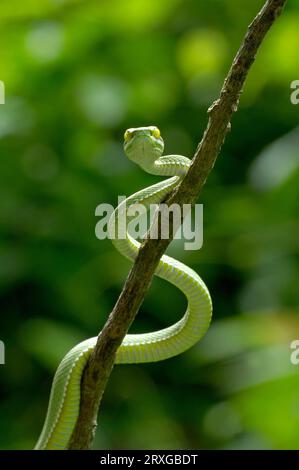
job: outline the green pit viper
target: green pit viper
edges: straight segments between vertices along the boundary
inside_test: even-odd
[[[185,294],[188,304],[185,314],[179,321],[167,328],[146,334],[130,334],[126,335],[116,354],[115,364],[142,363],[160,361],[182,353],[202,338],[209,326],[212,313],[212,305],[209,291],[200,277],[190,268],[167,255],[163,255],[156,270],[155,274],[173,284]],[[164,143],[158,128],[154,126],[127,129],[124,138],[124,149],[128,158],[139,165],[142,169],[154,175],[168,176],[171,177],[133,194],[120,204],[109,219],[108,230],[113,243],[120,253],[131,260],[135,260],[139,249],[140,243],[128,233],[125,226],[121,227],[126,218],[119,216],[127,212],[132,205],[141,204],[148,209],[151,204],[159,204],[176,187],[188,170],[191,162],[188,158],[178,155],[162,156],[164,148]],[[44,425],[35,449],[40,450],[44,449],[53,450],[67,449],[73,431],[78,418],[80,403],[80,385],[84,368],[92,351],[96,344],[97,336],[80,343],[67,353],[60,364],[54,376],[47,413]],[[126,237],[113,237],[117,225],[119,234],[124,229]]]

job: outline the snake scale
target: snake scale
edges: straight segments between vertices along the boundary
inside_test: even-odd
[[[172,357],[185,351],[201,339],[208,329],[212,313],[212,305],[209,291],[200,277],[190,268],[167,255],[163,255],[156,270],[155,274],[171,283],[183,292],[188,302],[187,310],[181,319],[169,327],[153,332],[145,334],[127,334],[117,352],[115,363],[119,364],[140,363],[160,361]],[[154,126],[127,129],[124,138],[124,149],[128,158],[139,165],[144,170],[152,174],[171,177],[133,194],[120,204],[109,219],[108,230],[113,243],[120,253],[131,260],[135,260],[140,244],[127,231],[123,221],[130,207],[140,203],[148,209],[151,204],[158,204],[172,191],[186,173],[190,165],[190,160],[184,156],[176,155],[162,156],[164,148],[164,143],[158,128]],[[80,387],[83,371],[89,357],[97,341],[97,336],[84,341],[74,347],[62,360],[54,376],[47,413],[44,425],[35,449],[62,450],[67,448],[78,417],[80,404]],[[115,237],[113,232],[125,233],[124,237]]]

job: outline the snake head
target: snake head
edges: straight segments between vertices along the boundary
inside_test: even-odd
[[[145,170],[150,170],[156,159],[161,158],[164,148],[164,143],[159,130],[156,126],[150,126],[146,127],[132,128],[127,129],[124,135],[124,149],[127,156],[130,160],[136,163]]]

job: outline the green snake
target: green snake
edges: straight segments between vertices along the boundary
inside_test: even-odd
[[[187,310],[181,319],[169,327],[153,332],[145,334],[127,334],[117,352],[115,363],[120,364],[155,362],[167,359],[183,352],[200,340],[206,332],[210,323],[212,312],[212,305],[209,291],[200,277],[190,268],[167,255],[163,255],[155,272],[156,275],[170,282],[184,293],[188,302]],[[164,148],[164,143],[158,128],[154,126],[127,129],[124,138],[124,149],[128,158],[139,165],[145,171],[155,175],[171,177],[133,194],[120,204],[109,219],[108,230],[113,243],[120,253],[131,260],[135,260],[139,249],[140,243],[128,233],[124,224],[130,207],[137,204],[142,204],[148,210],[151,204],[158,204],[172,191],[188,171],[191,162],[188,158],[178,155],[162,156]],[[92,351],[96,344],[97,336],[80,343],[67,353],[61,362],[54,376],[47,413],[44,425],[35,449],[61,450],[67,448],[79,414],[81,380],[84,368]],[[126,236],[113,236],[124,231]]]

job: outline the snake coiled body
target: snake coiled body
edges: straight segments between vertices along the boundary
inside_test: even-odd
[[[167,328],[146,334],[127,334],[118,350],[115,362],[119,364],[154,362],[172,357],[183,352],[200,340],[209,327],[212,311],[211,299],[207,288],[201,278],[190,268],[167,255],[163,255],[156,270],[155,274],[171,283],[183,292],[186,297],[188,304],[185,314],[179,321]],[[172,191],[186,173],[190,165],[190,159],[178,155],[162,156],[164,145],[158,129],[154,126],[126,130],[125,135],[125,151],[129,159],[133,161],[146,171],[155,175],[170,176],[169,178],[142,190],[132,195],[119,205],[111,217],[109,223],[109,235],[118,251],[132,261],[136,258],[140,244],[128,234],[124,222],[127,218],[128,212],[135,204],[143,204],[147,209],[152,204],[158,204]],[[54,376],[46,419],[40,436],[35,448],[40,450],[45,449],[53,450],[66,449],[78,418],[80,403],[80,388],[83,371],[89,357],[96,344],[97,336],[84,341],[74,347],[62,360]],[[120,233],[125,233],[125,237],[114,237]]]

